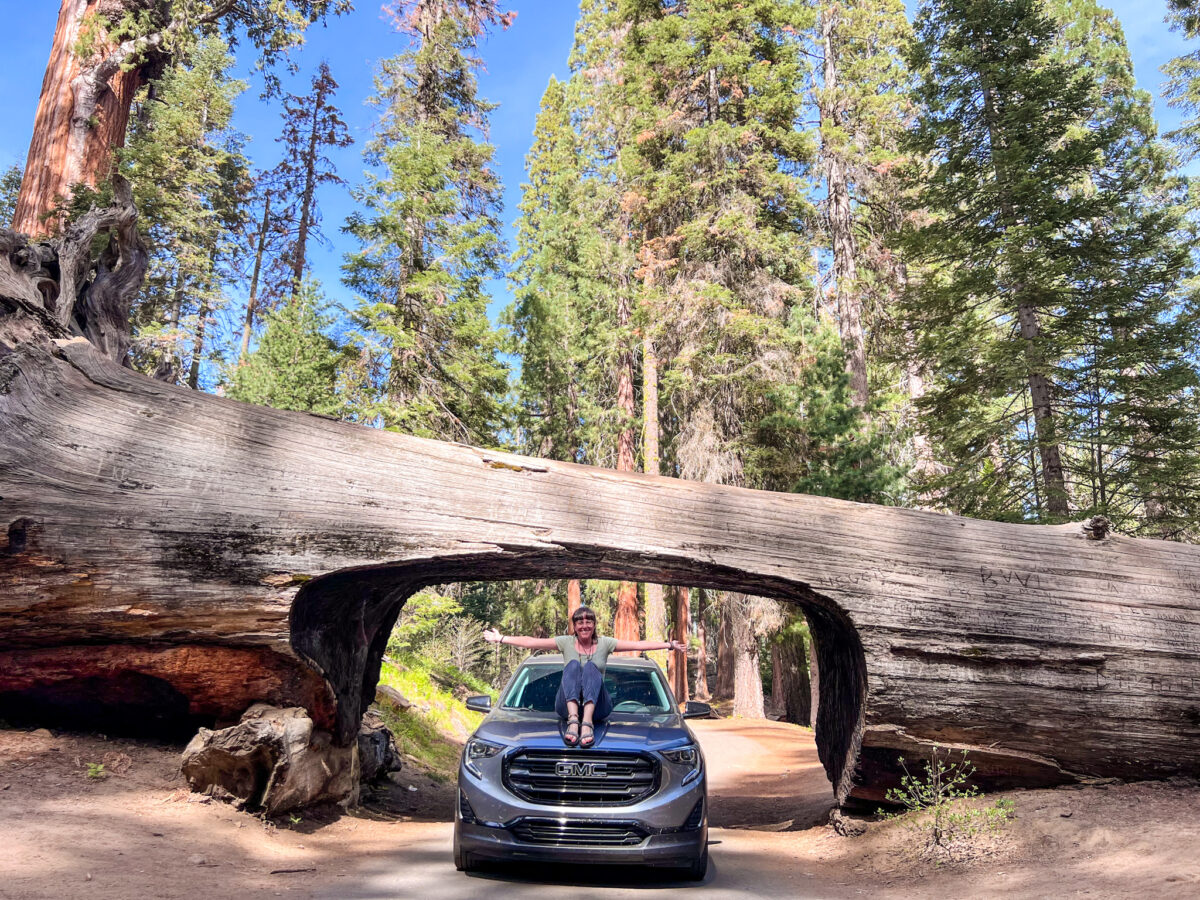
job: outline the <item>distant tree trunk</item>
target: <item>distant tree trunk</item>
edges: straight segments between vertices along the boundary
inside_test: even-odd
[[[697,700],[706,701],[712,699],[708,684],[707,673],[708,656],[707,651],[707,591],[702,589],[698,591],[697,628],[698,645],[696,663],[695,695]]]
[[[812,688],[809,676],[809,664],[805,650],[805,643],[802,635],[784,633],[772,645],[773,677],[773,704],[785,721],[809,727],[812,719]]]
[[[690,589],[682,586],[676,586],[671,589],[674,601],[674,625],[672,633],[673,639],[687,644],[690,630]],[[669,654],[667,671],[672,690],[678,702],[683,703],[689,699],[687,652],[674,651]]]
[[[321,122],[320,111],[325,98],[325,93],[323,88],[314,101],[311,130],[304,160],[305,170],[304,188],[301,201],[301,214],[292,264],[291,302],[295,303],[299,294],[306,265],[307,243],[312,223],[312,206],[315,189],[318,133]]]
[[[635,409],[633,379],[633,354],[625,336],[631,317],[630,300],[623,290],[618,302],[618,328],[622,334],[622,345],[618,360],[617,384],[618,390],[617,405],[623,421],[618,437],[617,472],[636,472],[634,448],[634,433]],[[640,639],[640,626],[638,610],[637,583],[622,581],[619,587],[614,623],[614,636],[619,640],[635,641]],[[637,655],[632,651],[622,655]]]
[[[758,643],[747,608],[749,598],[741,594],[731,594],[724,605],[729,611],[729,632],[730,648],[733,659],[733,682],[734,716],[745,718],[765,718],[764,698],[758,656]]]
[[[734,623],[733,594],[725,593],[719,602],[719,621],[717,637],[717,655],[716,678],[713,690],[714,698],[721,700],[731,699],[734,695],[735,654],[733,640]]]
[[[1024,342],[1025,371],[1033,412],[1044,486],[1046,509],[1053,518],[1065,519],[1069,517],[1069,502],[1064,468],[1058,439],[1056,418],[1053,408],[1053,385],[1044,373],[1045,365],[1040,338],[1041,330],[1036,307],[1028,298],[1029,288],[1017,282],[1009,286],[1015,301],[1020,336]],[[1001,210],[1008,223],[1015,228],[1017,223],[1011,200],[1012,187],[1008,173],[999,158],[993,158],[993,165]],[[1003,145],[998,136],[998,116],[994,88],[985,82],[982,89],[986,122],[994,147]],[[1019,280],[1023,273],[1012,271],[1009,276]]]
[[[846,359],[846,369],[850,376],[853,401],[858,407],[866,407],[869,397],[865,343],[862,316],[862,304],[857,292],[857,265],[847,165],[840,147],[830,147],[826,131],[840,131],[844,125],[842,111],[838,99],[839,78],[837,36],[837,12],[827,7],[822,14],[821,31],[824,48],[824,81],[819,109],[827,190],[828,220],[832,242],[835,287],[840,335]]]
[[[660,475],[658,391],[658,366],[653,341],[648,335],[643,335],[643,467],[647,474]],[[667,631],[667,615],[662,585],[646,583],[645,588],[645,640],[666,641]],[[652,651],[646,654],[662,667],[668,667],[676,653],[667,651]]]
[[[76,54],[83,22],[102,5],[102,0],[63,0],[43,82],[23,180],[14,217],[13,230],[38,237],[55,233],[62,225],[50,217],[61,198],[70,198],[72,185],[81,184],[94,187],[112,174],[113,151],[123,145],[133,98],[143,82],[142,67],[128,62],[135,48],[131,42],[116,46],[103,36],[96,42],[91,58],[82,61]],[[110,15],[120,10],[125,0],[103,0],[104,12]]]
[[[263,216],[258,236],[247,307],[242,332],[239,362],[244,362],[248,355],[250,339],[257,310],[258,292],[270,218],[271,197],[269,193],[265,196]]]
[[[207,300],[203,300],[199,308],[196,329],[194,338],[188,378],[187,383],[188,387],[194,390],[199,390],[199,377],[202,359],[207,317],[210,313],[210,306]]]

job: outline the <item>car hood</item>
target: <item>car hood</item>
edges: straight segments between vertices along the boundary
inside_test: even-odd
[[[694,737],[680,715],[674,713],[655,716],[623,716],[615,713],[607,720],[596,725],[596,741],[590,749],[613,750],[662,750],[694,742]],[[511,746],[539,748],[564,749],[562,737],[562,721],[556,715],[518,710],[498,709],[489,714],[476,731],[474,736]]]

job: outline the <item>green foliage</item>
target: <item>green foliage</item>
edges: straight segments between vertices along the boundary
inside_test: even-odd
[[[923,837],[925,853],[936,857],[955,852],[963,841],[981,832],[997,829],[1016,813],[1011,799],[1001,798],[989,807],[970,806],[961,802],[979,796],[979,790],[969,783],[976,770],[964,749],[957,757],[951,752],[942,753],[938,745],[933,745],[930,759],[924,763],[922,775],[910,774],[903,756],[899,760],[904,773],[899,788],[888,789],[886,802],[902,808],[903,812],[883,811],[884,818],[896,818],[907,813],[912,828]]]
[[[235,101],[246,85],[228,76],[234,61],[223,41],[213,38],[198,45],[190,59],[168,70],[138,101],[127,148],[120,155],[120,169],[132,186],[140,224],[150,251],[150,268],[132,312],[135,367],[148,373],[172,370],[196,388],[202,362],[213,354],[212,316],[227,304],[226,288],[237,276],[242,227],[246,224],[246,201],[251,187],[240,135],[230,129]]]
[[[322,296],[317,285],[306,281],[294,301],[267,315],[265,329],[256,349],[234,367],[229,376],[227,394],[234,399],[285,409],[337,416],[342,412],[343,403],[337,392],[338,370],[343,358],[340,347],[326,334],[334,319],[321,310]]]
[[[476,96],[474,51],[482,24],[499,19],[491,3],[441,2],[417,5],[401,24],[412,39],[411,51],[382,62],[376,101],[383,111],[376,138],[367,148],[367,160],[376,168],[356,196],[364,210],[350,218],[347,229],[363,246],[346,259],[345,282],[359,297],[352,338],[360,354],[354,414],[358,420],[419,435],[494,445],[503,423],[506,368],[499,358],[500,338],[487,319],[485,280],[498,275],[503,249],[499,231],[500,186],[491,167],[493,149],[480,139],[491,105]]]
[[[895,437],[871,425],[867,412],[853,403],[838,336],[830,325],[807,321],[803,326],[814,355],[800,371],[795,383],[777,388],[774,407],[759,423],[750,461],[761,483],[778,489],[863,502],[896,503],[902,482],[902,473],[887,459],[887,445]],[[794,326],[808,317],[798,310]]]
[[[1136,90],[1119,26],[1106,11],[1086,0],[1066,0],[1044,6],[1034,0],[939,0],[922,8],[911,63],[922,78],[915,95],[924,105],[911,145],[931,166],[915,174],[919,187],[913,204],[923,207],[904,236],[903,249],[924,269],[905,300],[904,325],[915,335],[917,357],[931,362],[935,375],[921,406],[923,423],[948,466],[926,486],[955,511],[988,518],[1043,521],[1099,510],[1131,531],[1140,527],[1164,535],[1186,522],[1188,504],[1168,485],[1196,483],[1195,426],[1196,372],[1186,357],[1196,328],[1194,302],[1181,291],[1189,262],[1167,155],[1156,141],[1148,97]]]
[[[199,44],[221,36],[231,47],[246,42],[260,52],[254,67],[264,73],[268,93],[277,92],[280,83],[273,67],[292,49],[302,44],[306,27],[331,15],[340,15],[353,9],[353,0],[244,0],[232,3],[227,0],[140,0],[133,2],[104,4],[84,21],[74,50],[84,60],[115,44],[133,44],[133,50],[121,64],[126,70],[151,62],[179,63],[191,57]]]
[[[463,741],[478,722],[477,715],[468,711],[456,693],[496,695],[487,685],[423,656],[406,654],[397,659],[383,662],[379,683],[394,688],[413,704],[409,709],[402,709],[380,702],[379,708],[386,724],[393,733],[400,753],[415,757],[419,765],[437,777],[451,780],[455,775]]]
[[[12,222],[15,212],[24,170],[19,165],[13,165],[0,176],[0,227],[6,227]]]
[[[86,764],[86,776],[90,779],[97,780],[101,780],[107,777],[106,766],[102,763],[91,762]]]

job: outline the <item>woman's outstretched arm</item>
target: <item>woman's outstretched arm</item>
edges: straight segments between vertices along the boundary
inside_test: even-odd
[[[685,643],[678,641],[654,641],[648,640],[634,641],[618,640],[614,651],[673,650],[684,651],[688,648]]]
[[[502,635],[497,629],[486,629],[483,634],[486,641],[494,643],[500,643],[532,650],[553,650],[558,648],[554,638],[540,638],[525,636]]]

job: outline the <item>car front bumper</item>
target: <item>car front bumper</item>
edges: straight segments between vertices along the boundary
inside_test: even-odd
[[[477,860],[555,863],[573,863],[683,867],[693,864],[705,850],[708,838],[707,820],[698,829],[648,835],[639,844],[619,846],[604,846],[585,844],[528,843],[518,839],[510,827],[464,822],[456,815],[456,838],[461,849]]]

